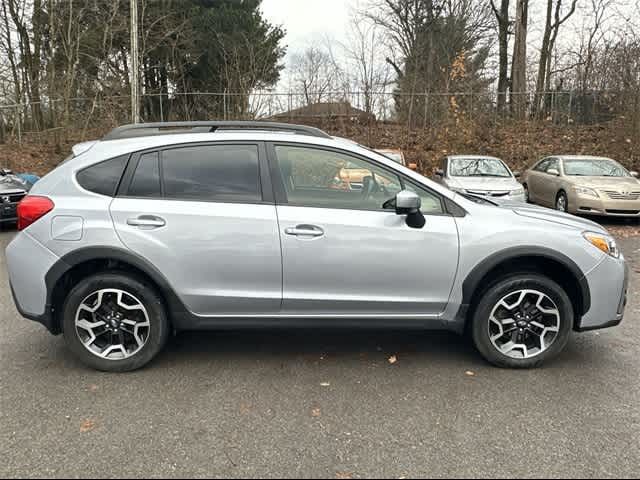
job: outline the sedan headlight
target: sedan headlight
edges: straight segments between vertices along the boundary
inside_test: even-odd
[[[603,252],[615,258],[620,258],[620,251],[614,238],[608,235],[599,233],[591,232],[585,232],[583,235],[586,240],[594,246]]]
[[[575,188],[575,192],[579,195],[587,196],[596,198],[600,198],[596,190],[589,188],[576,186]]]
[[[520,188],[513,190],[510,191],[510,196],[523,196],[524,194],[524,188],[520,187]]]

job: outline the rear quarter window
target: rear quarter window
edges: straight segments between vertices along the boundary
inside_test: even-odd
[[[76,178],[81,187],[91,192],[111,197],[115,196],[118,186],[120,182],[128,161],[130,155],[126,154],[91,166],[77,173]]]

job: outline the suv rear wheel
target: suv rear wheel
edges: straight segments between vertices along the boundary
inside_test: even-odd
[[[66,300],[63,312],[63,323],[64,337],[68,346],[84,364],[101,371],[118,372],[131,371],[142,367],[154,358],[166,344],[169,332],[169,326],[162,300],[153,288],[140,279],[122,272],[105,272],[84,279],[73,288]]]
[[[565,291],[554,281],[544,276],[536,274],[520,274],[501,279],[491,285],[483,295],[476,309],[472,322],[472,332],[474,343],[481,354],[491,363],[499,367],[512,368],[533,368],[558,355],[566,347],[572,327],[574,314],[571,302]]]

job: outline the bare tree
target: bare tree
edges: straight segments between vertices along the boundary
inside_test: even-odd
[[[357,13],[351,20],[351,34],[347,43],[342,46],[348,63],[346,70],[350,73],[351,78],[347,82],[352,85],[357,92],[361,92],[364,98],[364,109],[367,114],[373,114],[376,107],[376,98],[375,93],[380,90],[384,90],[390,82],[391,75],[389,63],[380,60],[384,48],[383,35],[378,26]]]
[[[536,91],[532,112],[534,116],[539,113],[544,113],[544,106],[545,98],[549,98],[544,92],[549,92],[551,80],[551,71],[552,53],[555,47],[561,26],[575,13],[578,0],[571,0],[569,11],[563,16],[562,11],[563,0],[547,0],[546,22],[541,45]]]
[[[522,119],[526,116],[527,102],[527,47],[529,0],[517,0],[514,49],[512,63],[512,78],[511,101],[512,112],[516,118]]]
[[[498,33],[499,55],[499,72],[498,87],[497,107],[499,112],[504,112],[506,107],[507,99],[507,93],[509,86],[509,80],[508,65],[509,61],[508,54],[508,40],[510,23],[509,14],[509,10],[510,0],[501,0],[500,7],[498,10],[494,0],[491,0],[491,5],[497,21]]]
[[[305,105],[310,105],[328,100],[328,96],[334,88],[338,77],[335,66],[330,54],[326,51],[312,45],[302,52],[292,56],[291,62],[292,78],[294,85],[294,89],[302,94],[304,98]]]

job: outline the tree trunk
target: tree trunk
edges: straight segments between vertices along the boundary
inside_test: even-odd
[[[544,92],[546,84],[548,72],[547,70],[551,53],[550,48],[552,29],[553,0],[547,0],[547,9],[545,26],[540,54],[538,73],[536,85],[535,99],[532,108],[532,116],[545,113],[543,111]],[[561,0],[557,1],[561,4]]]
[[[527,44],[528,22],[528,14],[529,0],[517,0],[517,4],[515,30],[515,37],[512,70],[511,106],[513,115],[518,119],[524,119],[526,115],[528,99],[526,70],[527,68]]]
[[[510,0],[502,0],[499,11],[492,0],[492,4],[491,2],[498,24],[499,56],[499,75],[498,86],[497,107],[499,112],[504,112],[507,102],[507,93],[509,86],[509,68],[508,64],[509,60],[508,49],[509,21],[509,8]]]

